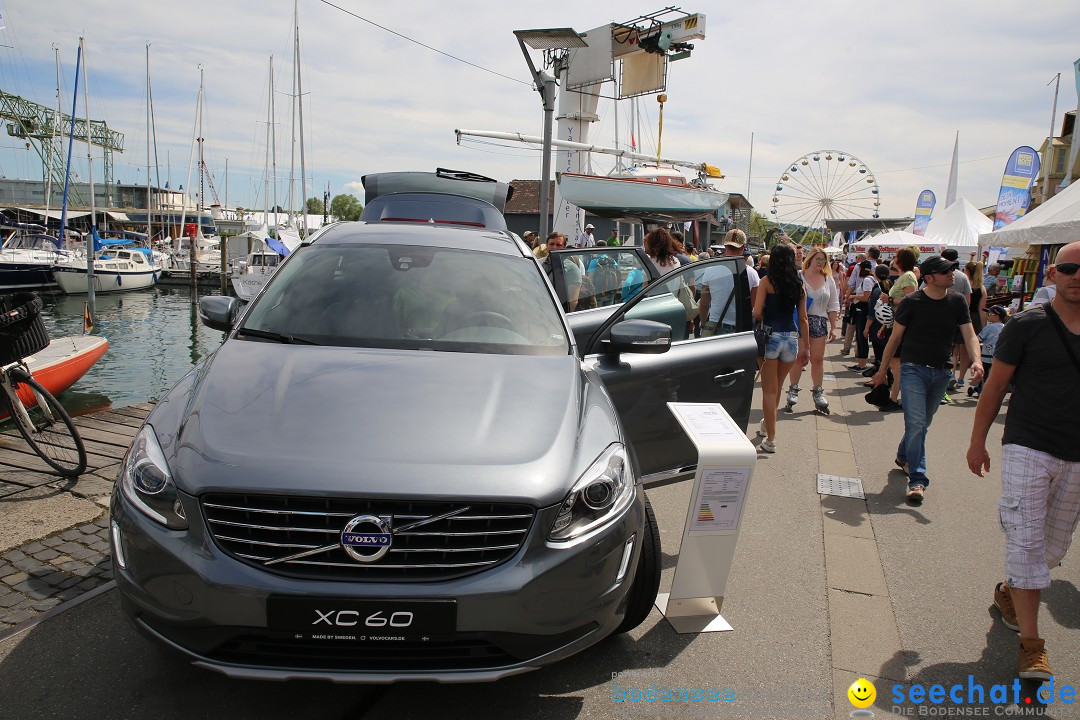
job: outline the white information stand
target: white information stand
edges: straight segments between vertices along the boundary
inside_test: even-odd
[[[671,591],[657,595],[656,606],[678,633],[720,632],[733,629],[720,614],[757,454],[755,447],[719,403],[667,403],[698,451],[698,462]]]

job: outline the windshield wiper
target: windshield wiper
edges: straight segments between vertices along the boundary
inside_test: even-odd
[[[242,327],[237,330],[238,334],[250,335],[256,337],[274,340],[281,343],[288,344],[299,344],[318,345],[319,343],[292,335]]]

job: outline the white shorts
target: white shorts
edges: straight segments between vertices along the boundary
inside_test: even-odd
[[[1044,589],[1050,586],[1050,569],[1058,566],[1068,550],[1080,517],[1080,463],[1061,460],[1047,453],[1014,444],[1006,444],[1002,450],[1002,493],[999,500],[999,519],[1006,536],[1005,570],[1007,585],[1020,589]]]

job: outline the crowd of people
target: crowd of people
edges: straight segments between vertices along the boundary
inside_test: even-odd
[[[752,255],[742,230],[727,231],[723,243],[698,253],[678,235],[660,227],[645,235],[644,250],[662,273],[707,256],[745,257],[754,321],[762,327],[759,356],[763,417],[758,430],[758,451],[776,453],[781,398],[790,412],[799,402],[801,378],[809,364],[814,409],[827,414],[830,406],[823,384],[827,343],[842,342],[838,355],[855,360],[847,369],[871,389],[865,399],[883,412],[903,412],[903,424],[893,459],[907,477],[906,501],[921,506],[931,485],[926,450],[929,428],[940,405],[950,402],[949,392],[978,396],[966,459],[970,471],[981,477],[991,468],[986,442],[1007,393],[1011,394],[1002,440],[999,521],[1005,535],[1004,579],[993,588],[992,598],[1004,625],[1019,634],[1019,677],[1046,681],[1054,679],[1044,641],[1039,635],[1038,618],[1041,591],[1050,586],[1050,572],[1065,557],[1080,519],[1080,444],[1075,421],[1080,391],[1080,241],[1063,246],[1047,269],[1045,283],[1019,313],[987,301],[1005,289],[1001,267],[973,259],[962,265],[954,248],[921,258],[917,248],[901,248],[887,262],[873,246],[846,265],[822,247],[805,248],[782,240],[766,254]],[[689,295],[696,298],[696,316],[688,321],[688,330],[700,336],[738,330],[734,315],[713,302],[713,277],[705,269]],[[566,236],[553,232],[544,244],[531,237],[536,256],[567,246]],[[583,248],[598,244],[588,226],[575,243]]]

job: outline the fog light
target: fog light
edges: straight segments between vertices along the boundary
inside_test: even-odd
[[[616,584],[622,583],[627,573],[630,561],[632,557],[635,539],[636,535],[632,535],[627,541],[624,546],[624,551],[619,570],[616,577]]]
[[[120,530],[118,525],[114,520],[111,524],[111,530],[114,550],[116,561],[119,567],[126,570],[126,561],[123,554]]]

